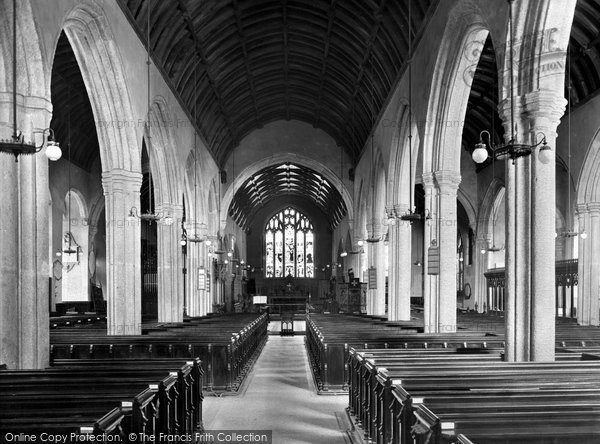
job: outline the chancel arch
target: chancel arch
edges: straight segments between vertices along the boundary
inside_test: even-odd
[[[313,170],[336,187],[341,194],[342,199],[350,219],[353,219],[353,200],[350,192],[345,185],[339,191],[340,185],[340,180],[339,175],[316,160],[309,157],[294,153],[278,153],[266,159],[260,160],[242,169],[236,176],[236,188],[245,183],[253,176],[266,168],[275,166],[279,164],[293,164]],[[233,183],[231,180],[224,192],[221,207],[221,221],[225,221],[234,197]]]

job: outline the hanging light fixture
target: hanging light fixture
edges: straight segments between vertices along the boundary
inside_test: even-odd
[[[62,238],[68,242],[66,248],[63,247],[62,254],[64,257],[63,263],[67,262],[74,263],[78,262],[78,257],[79,247],[73,248],[74,241],[72,232],[71,209],[71,166],[72,162],[71,153],[71,125],[70,102],[71,104],[70,95],[70,87],[68,93],[67,116],[67,139],[68,161],[68,192],[67,196],[68,202],[67,214],[68,218],[68,229]]]
[[[188,242],[195,243],[205,243],[208,247],[212,243],[207,235],[201,237],[198,232],[198,217],[197,210],[198,212],[197,189],[197,131],[194,127],[194,142],[193,146],[194,164],[194,208],[193,233],[189,236],[185,230],[186,237]],[[194,119],[197,124],[197,78],[196,69],[194,69]]]
[[[420,244],[421,243],[417,242],[417,259],[414,263],[415,266],[419,267],[423,266],[422,265],[421,255],[419,251],[420,249]]]
[[[495,202],[492,206],[492,246],[487,247],[487,251],[492,252],[497,252],[505,250],[503,247],[497,247],[495,244],[495,238],[496,216],[496,207]],[[495,178],[495,158],[492,157],[491,161],[492,163],[492,178]],[[492,109],[492,135],[495,129],[494,126],[495,121],[494,117],[494,113]]]
[[[413,172],[412,147],[412,66],[413,58],[412,35],[412,0],[409,0],[409,53],[408,68],[409,98],[408,111],[409,123],[408,127],[409,135],[408,133],[409,169],[409,207],[408,211],[400,216],[401,220],[410,222],[410,223],[424,219],[428,220],[432,218],[427,210],[426,214],[416,212],[416,206],[414,203],[414,193]]]
[[[138,219],[150,222],[157,222],[161,221],[166,225],[172,225],[174,221],[173,217],[168,214],[164,215],[160,213],[157,214],[153,212],[153,198],[152,193],[153,185],[152,174],[150,170],[149,175],[149,211],[146,213],[138,214],[137,207],[133,206],[128,214],[127,219],[132,222]],[[146,44],[147,54],[146,60],[147,70],[147,110],[145,126],[146,128],[148,140],[151,138],[150,131],[150,121],[151,95],[150,86],[151,88],[150,73],[151,62],[150,59],[150,6],[148,3],[147,14],[147,40]]]
[[[376,169],[374,163],[374,128],[375,118],[373,117],[371,126],[372,130],[370,135],[371,145],[371,186],[372,196],[371,205],[375,208],[375,177]],[[375,102],[375,91],[373,67],[373,54],[370,57],[370,72],[371,82],[370,80],[371,95],[373,107],[373,113],[376,107]],[[375,236],[374,229],[369,235],[369,237],[365,240],[369,243],[379,243],[382,239],[381,235],[379,236]],[[371,215],[374,219],[374,210]]]
[[[408,88],[409,92],[408,103],[408,144],[409,166],[409,206],[408,211],[400,215],[396,213],[396,209],[392,207],[387,209],[387,215],[388,225],[394,225],[396,219],[398,219],[412,223],[424,219],[428,220],[431,219],[429,212],[423,213],[417,212],[414,202],[413,164],[412,155],[412,66],[413,49],[412,36],[412,0],[409,0],[408,5]]]
[[[221,199],[221,181],[219,177],[218,184],[219,182],[218,188],[217,203],[218,207],[217,222],[218,226],[217,231],[217,243],[213,252],[216,255],[222,255],[226,253],[223,246],[223,240],[220,233],[220,221]]]
[[[0,152],[15,156],[15,162],[18,162],[19,155],[31,155],[40,152],[46,146],[45,154],[49,160],[54,161],[59,160],[62,154],[59,143],[54,140],[54,132],[50,127],[42,131],[42,142],[39,146],[32,142],[25,142],[23,133],[17,129],[17,10],[17,0],[13,0],[13,52],[12,75],[13,86],[12,97],[13,107],[12,111],[13,119],[13,133],[11,139],[0,140]],[[45,142],[46,134],[48,134],[48,138]]]
[[[340,144],[340,196],[343,196],[343,173],[344,169],[343,158],[343,148]],[[345,247],[345,243],[342,237],[342,252],[340,253],[340,257],[345,258],[348,254],[348,253]]]
[[[542,164],[548,164],[552,159],[552,152],[547,143],[545,134],[541,132],[536,133],[536,142],[532,145],[515,143],[514,102],[514,75],[513,20],[512,16],[513,0],[507,0],[509,4],[509,23],[510,45],[510,91],[511,137],[509,141],[503,145],[495,146],[489,132],[485,130],[480,132],[480,141],[476,144],[472,154],[473,161],[479,164],[483,163],[490,157],[500,160],[511,159],[514,163],[517,158],[533,154],[535,148],[542,145],[538,154],[538,158]],[[542,135],[541,141],[537,142],[537,136]],[[487,134],[487,145],[484,139],[484,134]]]

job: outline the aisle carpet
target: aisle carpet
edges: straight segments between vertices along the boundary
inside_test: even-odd
[[[345,410],[348,402],[348,395],[330,396],[320,396],[316,394],[308,362],[303,336],[282,337],[278,336],[270,336],[260,356],[242,388],[239,396],[224,396],[219,398],[206,394],[204,401],[203,417],[206,430],[226,429],[231,430],[273,430],[273,444],[294,444],[299,443],[316,444],[323,443],[332,444],[351,443],[350,438],[346,432],[350,426]]]

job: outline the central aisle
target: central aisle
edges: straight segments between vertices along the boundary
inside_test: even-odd
[[[321,396],[316,394],[308,362],[303,336],[282,337],[278,336],[269,336],[268,341],[247,380],[240,396],[224,396],[220,398],[209,395],[205,396],[203,413],[205,430],[227,429],[232,430],[273,430],[273,444],[301,443],[314,444],[323,443],[334,444],[351,442],[346,432],[349,427],[349,422],[345,412],[348,400],[347,395]]]

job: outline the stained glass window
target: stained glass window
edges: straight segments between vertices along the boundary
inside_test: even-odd
[[[288,277],[286,276],[314,278],[314,234],[312,224],[308,218],[294,208],[289,207],[270,218],[265,228],[265,276],[269,278]]]

